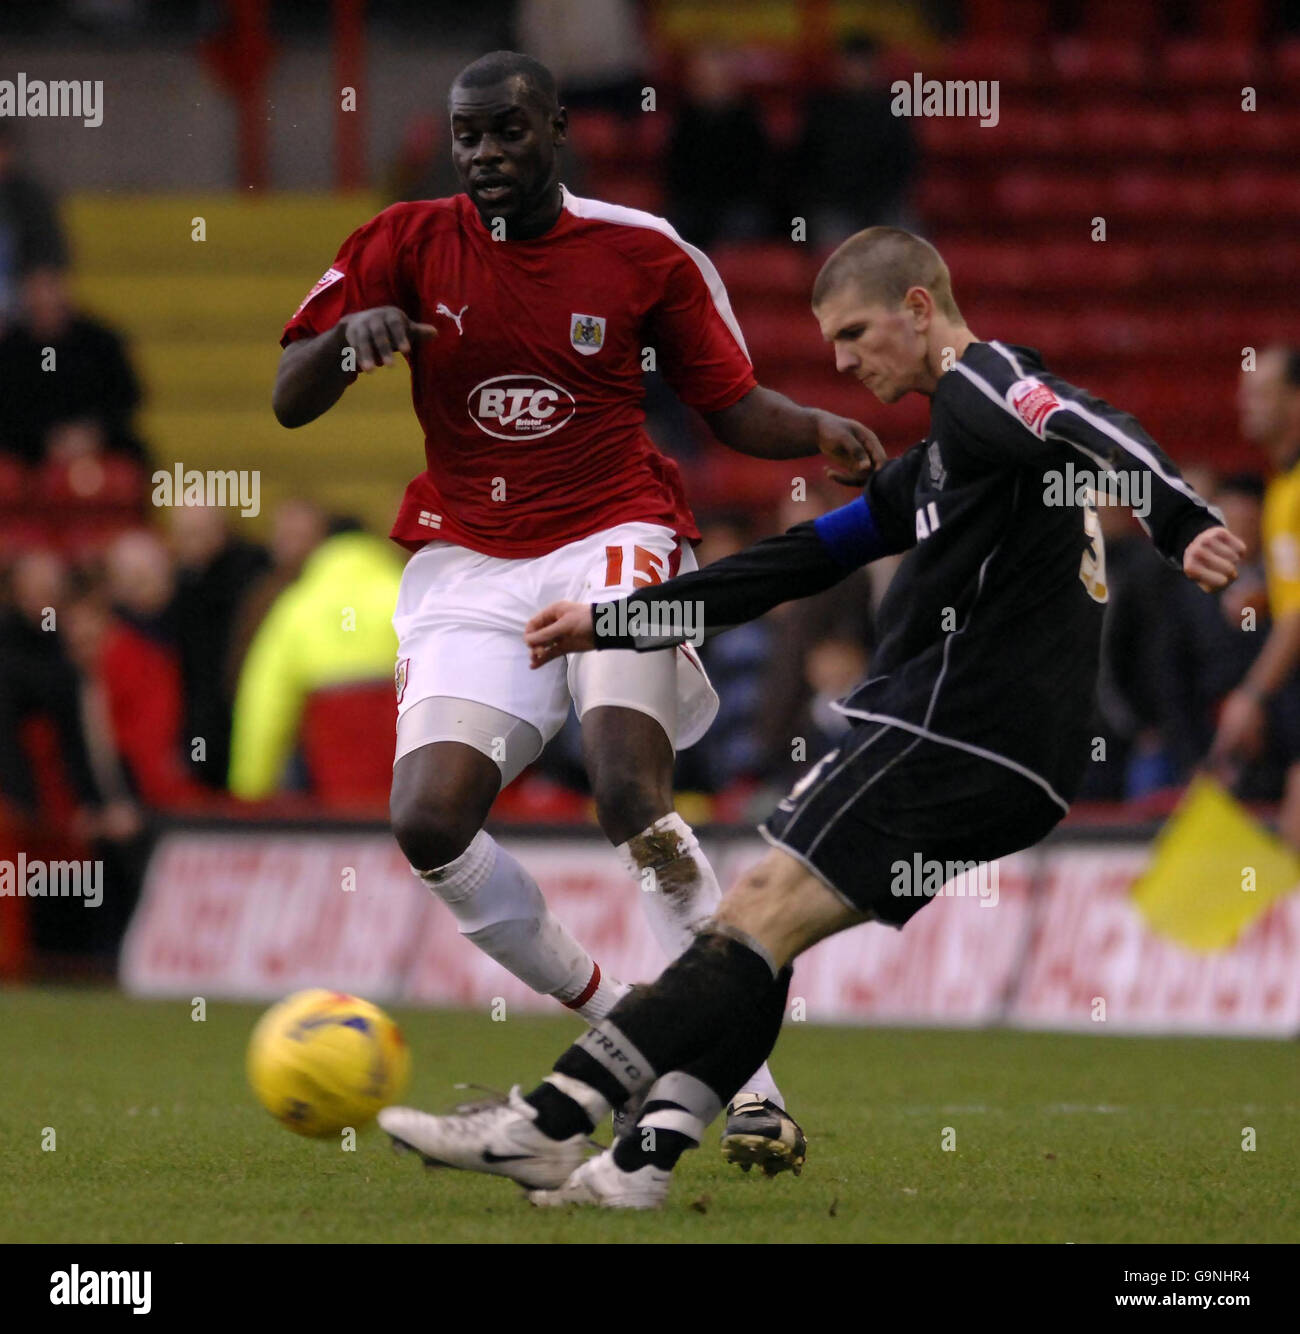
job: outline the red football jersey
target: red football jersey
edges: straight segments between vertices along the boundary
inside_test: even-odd
[[[545,235],[527,241],[494,240],[467,196],[393,205],[353,233],[285,328],[281,344],[330,330],[345,314],[389,304],[439,329],[439,337],[416,345],[409,356],[414,409],[424,432],[427,469],[409,484],[390,536],[411,549],[437,538],[499,557],[534,557],[603,529],[631,520],[662,524],[693,540],[698,537],[676,465],[657,450],[644,430],[642,363],[644,349],[654,348],[657,366],[684,402],[706,413],[731,406],[756,384],[744,340],[715,267],[702,252],[684,242],[666,221],[642,211],[575,197],[565,191],[560,219]]]

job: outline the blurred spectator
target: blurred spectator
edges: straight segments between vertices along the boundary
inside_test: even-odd
[[[47,458],[65,462],[107,450],[144,461],[146,451],[132,430],[132,417],[140,397],[137,381],[120,339],[110,329],[73,308],[63,273],[49,267],[33,270],[23,280],[18,318],[0,339],[0,383],[5,389],[0,411],[0,448],[33,464]]]
[[[776,648],[772,624],[765,619],[743,625],[706,641],[698,651],[720,700],[717,717],[701,741],[679,755],[676,784],[679,789],[718,793],[734,783],[760,778],[762,769],[761,716],[764,665]],[[701,567],[741,550],[753,540],[752,526],[746,515],[726,515],[700,523],[702,538],[694,553]]]
[[[397,155],[389,169],[384,184],[385,196],[395,202],[451,197],[460,192],[462,186],[451,157],[448,121],[446,112],[419,114],[408,121],[402,133]]]
[[[1105,741],[1104,757],[1088,765],[1080,792],[1081,799],[1121,801],[1142,796],[1175,782],[1176,766],[1163,728],[1171,686],[1161,673],[1168,661],[1161,644],[1164,611],[1183,577],[1168,565],[1137,527],[1128,508],[1104,503],[1096,508],[1105,552],[1105,579],[1108,595],[1104,614],[1098,682],[1098,736]]]
[[[858,37],[845,42],[836,61],[833,86],[810,97],[790,176],[798,185],[791,212],[808,218],[810,238],[815,246],[831,248],[859,230],[875,224],[915,228],[908,204],[908,189],[916,172],[917,150],[909,118],[892,115],[889,85],[879,69],[876,47],[868,38]]]
[[[1177,581],[1162,616],[1163,650],[1169,660],[1159,676],[1169,689],[1167,734],[1181,782],[1206,757],[1213,739],[1217,712],[1224,698],[1243,679],[1268,633],[1268,612],[1262,552],[1261,522],[1264,485],[1254,474],[1239,474],[1225,479],[1210,494],[1232,532],[1247,544],[1236,583],[1212,598],[1186,579]],[[1280,791],[1280,774],[1273,764],[1265,774],[1257,767],[1242,795],[1257,799],[1276,799]],[[1248,609],[1253,610],[1256,628],[1253,633],[1242,632]]]
[[[677,115],[668,149],[666,182],[669,218],[688,242],[706,248],[719,238],[742,239],[760,236],[769,229],[771,218],[772,152],[755,102],[740,89],[729,54],[711,47],[694,52],[687,67],[684,101]]]
[[[134,629],[163,646],[173,649],[175,642],[173,608],[176,586],[175,570],[171,556],[163,540],[152,530],[138,528],[122,533],[112,541],[104,552],[103,565],[106,578],[106,590],[116,614]]]
[[[124,840],[135,836],[142,826],[141,807],[162,808],[194,802],[203,791],[191,778],[183,758],[188,745],[182,729],[184,703],[180,665],[174,650],[118,615],[101,587],[91,586],[71,600],[65,618],[68,653],[80,673],[86,742],[98,788],[105,805],[112,834]]]
[[[1254,370],[1241,373],[1238,404],[1242,435],[1264,453],[1275,471],[1266,491],[1261,524],[1271,626],[1248,672],[1224,701],[1212,750],[1212,761],[1225,766],[1248,764],[1270,749],[1288,769],[1278,832],[1300,851],[1300,348],[1272,347],[1260,353]]]
[[[39,268],[63,269],[69,261],[67,244],[54,202],[45,189],[23,171],[15,127],[9,118],[0,117],[0,329],[15,314],[21,282],[29,274]]]
[[[645,49],[636,6],[629,0],[519,0],[515,18],[516,48],[527,53],[551,70],[559,84],[561,104],[572,110],[587,109],[615,110],[626,117],[639,112]]]
[[[836,745],[849,727],[851,721],[833,707],[868,677],[870,660],[865,646],[859,639],[832,636],[813,643],[806,651],[802,665],[804,680],[810,693],[797,720],[787,755],[786,773],[792,782],[807,772],[809,767]],[[804,741],[802,762],[792,760],[793,742],[798,737]]]
[[[182,758],[182,696],[179,669],[173,652],[117,617],[102,589],[92,584],[71,597],[64,618],[69,656],[78,668],[80,718],[100,804],[82,832],[91,840],[92,856],[102,864],[104,899],[92,922],[61,922],[58,941],[62,950],[85,951],[111,961],[124,933],[142,886],[152,842],[148,810],[193,804],[202,792],[190,779]]]
[[[304,705],[312,691],[345,683],[391,681],[396,658],[396,636],[391,623],[403,562],[391,543],[352,528],[327,538],[306,560],[299,578],[281,593],[255,634],[242,669],[235,701],[231,746],[230,790],[248,800],[269,796],[277,789],[295,745]],[[392,733],[375,737],[375,744],[386,749],[391,763]],[[352,763],[353,756],[339,755],[339,764]]]
[[[278,504],[272,512],[268,567],[247,587],[237,605],[229,635],[225,663],[226,694],[233,700],[243,662],[254,635],[268,611],[283,590],[298,577],[305,561],[327,535],[327,521],[324,510],[306,498],[292,497]]]
[[[67,653],[61,617],[67,593],[67,573],[63,561],[51,552],[38,550],[19,555],[12,568],[10,604],[0,607],[0,792],[33,821],[42,818],[40,786],[25,739],[25,726],[36,717],[47,718],[55,730],[66,779],[79,803],[88,808],[97,804],[98,795],[83,738],[77,672]]]
[[[844,580],[825,592],[778,607],[764,619],[772,626],[779,649],[768,660],[763,684],[762,739],[765,771],[789,775],[793,737],[805,734],[807,710],[813,689],[806,673],[811,647],[827,638],[860,644],[865,657],[874,646],[874,612],[876,597],[872,568],[854,570]],[[774,530],[780,531],[814,518],[845,501],[844,493],[833,493],[819,483],[810,487],[806,500],[787,500],[780,509]]]
[[[228,687],[226,667],[240,606],[250,590],[268,570],[271,562],[263,547],[235,538],[226,511],[215,507],[178,506],[170,511],[170,539],[176,562],[176,588],[171,620],[179,655],[185,694],[184,727],[193,774],[209,787],[223,790],[229,766],[232,695]]]

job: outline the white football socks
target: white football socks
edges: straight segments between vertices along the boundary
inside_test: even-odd
[[[689,947],[698,931],[716,912],[722,897],[718,881],[690,827],[676,812],[672,812],[615,849],[635,881],[652,934],[669,959],[675,959]],[[784,1099],[765,1062],[744,1086],[784,1108]]]
[[[480,831],[461,855],[443,867],[414,872],[451,910],[461,934],[537,992],[552,996],[593,1024],[606,1015],[630,988],[626,984],[602,974],[599,966],[550,911],[533,877],[485,831]]]

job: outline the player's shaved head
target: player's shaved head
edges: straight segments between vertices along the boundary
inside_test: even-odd
[[[453,80],[452,95],[458,89],[468,90],[490,88],[512,79],[520,79],[530,101],[550,115],[559,111],[558,89],[554,75],[546,66],[526,54],[505,50],[498,50],[486,54],[465,67]]]
[[[812,294],[812,304],[815,309],[832,296],[850,290],[867,303],[881,303],[891,310],[900,306],[910,288],[921,287],[929,291],[937,308],[951,320],[961,321],[961,314],[954,300],[948,268],[938,251],[928,242],[902,229],[879,226],[860,231],[843,242],[825,262],[815,281]]]

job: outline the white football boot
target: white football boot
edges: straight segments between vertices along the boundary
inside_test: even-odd
[[[661,1207],[668,1195],[671,1172],[647,1165],[634,1172],[625,1172],[615,1164],[611,1148],[579,1165],[563,1184],[555,1188],[529,1191],[529,1202],[539,1207],[560,1207],[570,1205],[592,1205],[607,1208],[647,1210]]]
[[[524,1101],[516,1085],[504,1101],[449,1115],[432,1115],[409,1107],[391,1106],[379,1112],[378,1121],[397,1149],[417,1152],[426,1166],[450,1168],[504,1176],[529,1189],[561,1186],[590,1152],[592,1142],[582,1134],[558,1141],[543,1134],[535,1125],[536,1110]]]

